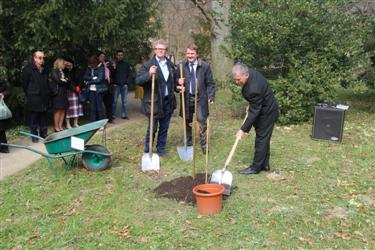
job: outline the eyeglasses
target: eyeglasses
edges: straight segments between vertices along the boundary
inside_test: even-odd
[[[166,51],[168,49],[164,48],[154,48],[155,50]]]
[[[44,57],[42,56],[37,56],[36,58],[40,60],[44,59]]]

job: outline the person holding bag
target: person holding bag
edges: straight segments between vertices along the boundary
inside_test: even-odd
[[[88,60],[88,66],[84,75],[84,80],[88,86],[89,90],[90,112],[90,121],[93,122],[99,120],[106,118],[105,117],[103,98],[104,93],[109,89],[105,81],[105,73],[104,66],[98,62],[96,55],[92,55]]]
[[[1,105],[5,105],[6,109],[7,109],[6,112],[0,112],[5,114],[0,116],[0,143],[7,143],[6,133],[6,129],[8,129],[10,124],[11,113],[10,111],[4,102],[4,99],[8,98],[10,96],[10,92],[9,88],[5,82],[5,81],[0,80],[0,101]],[[9,153],[9,150],[8,146],[6,146],[0,145],[0,153]]]

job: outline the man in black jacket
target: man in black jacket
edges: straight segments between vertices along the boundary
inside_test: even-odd
[[[126,106],[128,91],[128,85],[132,82],[130,65],[124,60],[124,53],[121,49],[116,52],[116,61],[112,65],[112,75],[114,91],[112,110],[112,117],[114,120],[116,116],[117,104],[118,96],[121,95],[122,108],[121,113],[121,119],[128,119],[127,111]]]
[[[199,122],[200,134],[200,141],[203,153],[206,154],[206,141],[207,119],[209,115],[209,104],[213,104],[215,99],[215,83],[212,76],[212,72],[210,66],[207,62],[198,59],[198,47],[193,43],[186,48],[186,59],[182,62],[184,78],[180,78],[180,65],[176,72],[176,89],[179,91],[184,91],[185,98],[185,105],[187,136],[187,145],[192,146],[192,128],[191,124],[193,119],[193,115],[195,110],[195,98],[197,98],[197,121]],[[196,84],[198,82],[197,96],[195,96]],[[180,114],[182,117],[182,108]]]
[[[26,97],[26,108],[30,113],[30,126],[31,134],[38,135],[38,127],[39,129],[39,136],[43,138],[47,136],[47,112],[51,96],[52,95],[57,93],[51,86],[48,79],[48,71],[44,67],[44,53],[41,51],[36,51],[33,55],[33,62],[25,66],[22,71],[22,84]],[[32,138],[32,142],[38,142],[37,138]]]
[[[240,129],[235,136],[241,140],[250,130],[253,125],[256,133],[255,145],[255,149],[253,161],[250,167],[239,171],[242,174],[256,174],[263,170],[268,172],[270,168],[269,162],[270,154],[270,142],[274,125],[277,120],[279,112],[278,105],[274,95],[265,78],[260,73],[253,69],[249,69],[246,65],[237,62],[232,69],[233,78],[238,85],[242,87],[242,95],[249,103],[246,118]]]
[[[152,75],[156,74],[154,100],[154,117],[153,136],[158,129],[157,143],[156,146],[157,152],[160,156],[164,156],[166,153],[166,147],[168,130],[171,117],[176,106],[176,101],[174,93],[174,85],[175,81],[174,66],[166,57],[167,49],[167,42],[163,40],[159,40],[153,43],[155,54],[153,58],[143,64],[138,73],[136,79],[137,84],[144,88],[144,97],[142,101],[142,112],[148,117],[150,117],[151,93],[151,83]],[[144,148],[146,154],[149,150],[149,136],[150,118],[146,134],[146,140]]]

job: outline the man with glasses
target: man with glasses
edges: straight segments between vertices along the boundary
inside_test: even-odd
[[[215,82],[214,82],[210,65],[206,62],[198,59],[198,47],[194,44],[190,44],[186,50],[186,59],[180,63],[182,63],[184,78],[180,78],[180,73],[179,66],[176,72],[176,87],[178,91],[184,90],[185,100],[185,105],[187,136],[187,145],[192,146],[192,128],[191,124],[193,119],[193,115],[195,110],[195,100],[197,97],[197,121],[199,122],[200,134],[200,141],[203,154],[206,154],[206,141],[207,119],[209,115],[209,105],[214,103],[215,97]],[[198,83],[197,96],[196,95],[196,83]],[[182,109],[180,113],[182,117]]]
[[[33,61],[29,64],[24,67],[22,71],[22,86],[26,96],[26,108],[29,112],[30,116],[30,126],[31,134],[38,135],[44,138],[47,136],[47,112],[51,96],[57,94],[57,88],[53,88],[50,84],[48,78],[48,72],[44,66],[44,53],[41,51],[36,51],[33,55]],[[32,142],[38,142],[38,138],[32,138]]]
[[[151,83],[152,75],[156,75],[154,99],[154,118],[153,135],[155,135],[158,130],[157,142],[156,146],[157,152],[160,156],[164,156],[166,152],[167,135],[170,121],[174,110],[176,107],[176,101],[174,93],[174,85],[175,79],[174,70],[174,66],[166,56],[168,43],[164,40],[159,40],[153,43],[154,51],[154,55],[151,60],[148,61],[143,64],[138,72],[136,80],[137,84],[144,88],[144,98],[142,101],[142,112],[148,117],[150,116],[151,96]],[[146,134],[146,140],[143,152],[148,153],[149,149],[149,135],[150,119],[149,122]]]

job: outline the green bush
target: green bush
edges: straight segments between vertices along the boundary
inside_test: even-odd
[[[359,28],[360,24],[358,17],[346,15],[346,10],[352,1],[316,1],[310,0],[292,1],[276,0],[272,1],[242,0],[232,0],[230,22],[232,30],[231,41],[233,45],[231,53],[233,57],[251,67],[255,67],[267,77],[277,97],[281,110],[280,123],[297,123],[308,120],[311,116],[313,105],[320,102],[331,102],[335,100],[335,88],[344,84],[348,85],[359,83],[358,76],[370,66],[370,54],[364,51],[363,38],[366,31],[365,26]],[[239,99],[235,93],[234,98]]]

